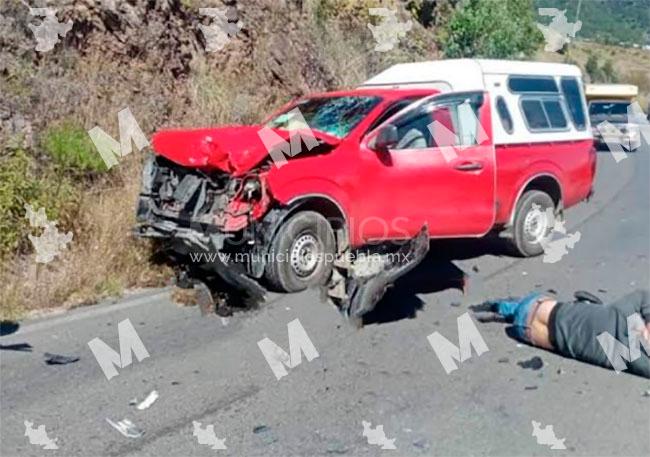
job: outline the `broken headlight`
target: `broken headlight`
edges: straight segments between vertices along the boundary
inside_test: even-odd
[[[249,201],[258,200],[261,196],[261,184],[259,180],[255,178],[249,178],[245,180],[242,189],[243,200]]]

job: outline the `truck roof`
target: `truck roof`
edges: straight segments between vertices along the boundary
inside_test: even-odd
[[[634,85],[624,84],[587,84],[585,87],[585,93],[587,100],[631,100],[638,96],[638,87]]]
[[[364,88],[375,87],[391,88],[422,87],[434,88],[444,92],[451,91],[464,91],[487,90],[484,75],[540,75],[581,77],[581,71],[576,65],[540,62],[487,59],[448,59],[444,60],[405,63],[394,65],[366,81],[360,87]]]
[[[361,87],[356,89],[346,90],[332,91],[320,93],[311,93],[306,96],[310,98],[325,97],[332,97],[355,96],[363,95],[372,96],[377,96],[387,100],[398,99],[411,96],[422,96],[433,95],[440,92],[440,91],[433,88],[414,88],[410,87],[390,88]]]

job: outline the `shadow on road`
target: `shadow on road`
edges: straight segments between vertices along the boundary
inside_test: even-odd
[[[497,256],[507,255],[503,241],[495,237],[488,237],[481,239],[436,240],[431,242],[429,254],[415,269],[397,281],[388,291],[372,311],[364,316],[363,325],[387,323],[407,318],[411,319],[416,317],[417,311],[423,309],[424,302],[415,295],[421,293],[434,293],[453,288],[463,291],[467,274],[455,265],[452,261],[474,258],[489,254]]]

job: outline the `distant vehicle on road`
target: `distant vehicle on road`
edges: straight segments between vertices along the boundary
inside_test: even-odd
[[[638,95],[638,87],[633,85],[619,84],[588,84],[585,90],[589,108],[589,114],[595,141],[598,148],[606,148],[608,144],[619,144],[629,151],[634,151],[641,146],[641,132],[639,124],[629,115],[630,106],[635,100]]]
[[[248,278],[264,279],[275,289],[294,292],[329,280],[334,263],[338,269],[352,268],[349,254],[367,246],[414,238],[426,224],[429,238],[482,237],[492,231],[500,231],[519,256],[534,256],[544,252],[540,240],[552,229],[546,208],[558,214],[590,196],[597,166],[580,69],[574,65],[511,61],[462,59],[394,65],[366,82],[358,89],[305,96],[282,108],[261,125],[160,131],[152,139],[155,156],[146,164],[138,208],[138,236],[163,239],[180,258],[197,249],[233,255],[214,257],[204,266],[224,276],[224,263],[239,258]],[[269,128],[286,145],[306,129],[298,111],[318,144],[310,149],[298,139],[303,148],[287,156],[282,166],[276,166],[259,132]]]

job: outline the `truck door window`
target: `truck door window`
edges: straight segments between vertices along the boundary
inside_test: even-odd
[[[468,93],[459,94],[448,94],[436,97],[410,110],[391,121],[398,131],[398,142],[394,150],[454,146],[472,146],[478,143],[477,138],[481,130],[478,115],[479,109],[483,102],[483,95],[479,93]]]
[[[410,97],[396,102],[392,104],[381,114],[375,120],[368,129],[366,133],[370,132],[383,123],[388,119],[398,112],[405,108],[409,105],[422,98],[423,97]]]
[[[438,106],[431,112],[431,126],[430,130],[432,134],[434,147],[455,146],[460,144],[461,138],[459,134],[459,128],[460,120],[458,110],[453,106]]]
[[[431,117],[429,112],[422,107],[412,112],[407,113],[404,117],[396,119],[393,123],[397,128],[398,134],[398,144],[393,148],[397,150],[406,149],[423,149],[431,146],[432,142],[431,135],[427,126],[431,123]]]
[[[586,116],[584,108],[583,99],[579,83],[575,77],[563,77],[561,80],[561,89],[567,103],[569,113],[573,123],[577,130],[586,130]]]

